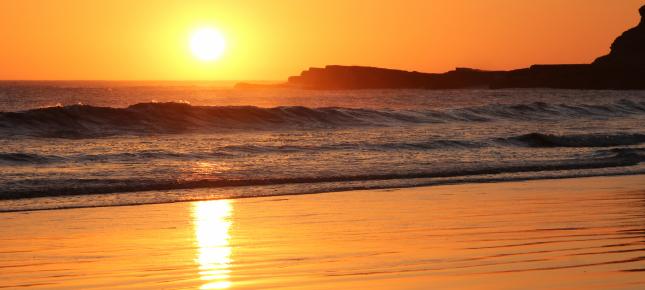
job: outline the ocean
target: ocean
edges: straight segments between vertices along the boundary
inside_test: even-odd
[[[0,212],[83,207],[128,205],[214,199],[299,194],[360,189],[386,188],[458,183],[635,174],[645,173],[645,91],[525,89],[488,90],[383,90],[323,91],[288,89],[232,89],[229,84],[206,82],[16,82],[0,81]]]

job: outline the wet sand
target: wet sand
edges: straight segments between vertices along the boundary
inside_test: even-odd
[[[645,175],[442,186],[387,190],[371,190],[305,195],[134,206],[0,213],[0,288],[35,289],[429,289],[645,289]]]

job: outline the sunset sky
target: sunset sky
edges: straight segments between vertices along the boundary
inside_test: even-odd
[[[537,63],[586,63],[607,52],[613,39],[625,30],[636,25],[639,19],[638,10],[644,0],[546,0],[539,1],[493,0],[304,1],[300,0],[242,1],[70,1],[0,1],[0,79],[62,80],[66,79],[113,80],[281,80],[311,66],[323,66],[327,64],[364,65],[442,73],[457,66],[490,69],[507,69],[523,67]],[[191,34],[203,28],[215,29],[225,39],[226,47],[220,58],[213,61],[204,61],[190,51]]]

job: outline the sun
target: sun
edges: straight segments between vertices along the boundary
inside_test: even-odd
[[[226,42],[221,32],[215,29],[209,28],[202,28],[193,32],[190,38],[190,48],[194,56],[200,60],[205,61],[213,61],[219,59],[226,49]]]

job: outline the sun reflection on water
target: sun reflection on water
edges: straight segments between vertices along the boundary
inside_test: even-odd
[[[199,273],[201,280],[206,281],[199,289],[223,289],[231,287],[230,275],[231,251],[229,230],[231,226],[231,222],[230,218],[232,210],[232,205],[230,200],[217,200],[213,201],[194,202],[193,214],[193,218],[195,237],[198,248],[198,256],[196,261],[199,265],[200,272]]]

